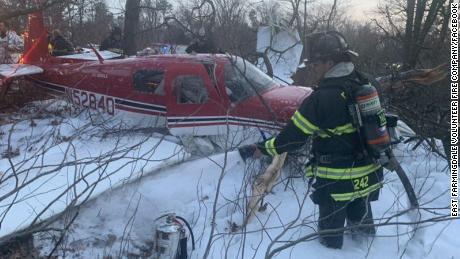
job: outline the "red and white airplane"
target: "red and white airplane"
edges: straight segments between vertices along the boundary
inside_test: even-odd
[[[157,55],[142,57],[118,58],[117,54],[106,51],[55,57],[48,53],[48,34],[43,22],[42,13],[35,13],[29,16],[29,29],[25,44],[25,51],[20,64],[8,65],[0,65],[0,74],[4,83],[16,77],[24,76],[38,86],[62,94],[66,94],[71,102],[78,106],[85,107],[99,114],[115,117],[130,123],[143,124],[147,127],[167,128],[172,135],[221,136],[233,132],[245,133],[244,139],[248,137],[250,142],[260,138],[265,132],[271,134],[279,130],[292,115],[303,99],[311,93],[312,89],[304,87],[286,87],[277,83],[250,63],[237,56],[207,54],[199,55]]]

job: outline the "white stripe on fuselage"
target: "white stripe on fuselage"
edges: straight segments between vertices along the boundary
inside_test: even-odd
[[[252,118],[235,116],[167,116],[166,106],[158,105],[136,101],[131,99],[126,99],[108,95],[104,95],[99,93],[74,88],[67,86],[44,81],[30,77],[34,81],[38,82],[45,85],[50,85],[64,89],[60,91],[53,88],[40,85],[41,87],[64,93],[68,93],[68,90],[84,92],[107,98],[112,98],[115,100],[114,107],[115,111],[122,112],[136,113],[138,112],[116,108],[119,107],[124,107],[132,109],[159,113],[159,115],[145,115],[147,114],[137,113],[149,118],[153,116],[162,117],[166,116],[168,120],[168,126],[170,129],[177,128],[177,133],[182,136],[185,131],[192,132],[201,132],[206,135],[211,134],[218,134],[230,123],[234,123],[239,125],[230,125],[233,127],[238,126],[255,128],[259,130],[266,129],[270,131],[279,130],[284,126],[284,123],[277,123],[270,121]],[[130,105],[126,103],[118,103],[121,102],[125,102],[152,107],[152,109]],[[79,107],[87,107],[81,105],[75,104],[71,98],[70,102]],[[185,126],[181,127],[181,125],[189,125],[193,123],[193,126]]]
[[[149,111],[152,111],[164,114],[166,113],[166,106],[159,105],[141,102],[135,100],[122,98],[114,96],[102,94],[97,92],[87,91],[88,90],[79,89],[63,85],[53,83],[44,81],[34,78],[31,77],[32,80],[46,85],[50,85],[62,88],[64,88],[63,91],[58,91],[64,93],[68,93],[67,89],[68,90],[74,90],[88,93],[96,95],[103,96],[106,98],[113,98],[115,102],[116,105],[127,107],[134,109]],[[135,106],[123,103],[118,103],[117,101],[125,102],[129,102],[135,104],[143,105],[152,107],[152,109],[145,108],[137,106]],[[57,91],[56,89],[40,85],[40,87]],[[77,106],[82,106],[77,104],[76,104],[72,101],[73,104]]]

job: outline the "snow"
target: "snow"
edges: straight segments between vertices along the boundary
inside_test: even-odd
[[[179,161],[188,156],[177,144],[151,134],[139,135],[116,133],[109,137],[104,136],[103,132],[120,128],[108,121],[103,123],[105,131],[99,126],[91,126],[91,119],[97,122],[97,117],[89,117],[85,111],[75,117],[66,117],[56,116],[49,112],[59,113],[64,111],[68,108],[65,103],[57,103],[48,106],[47,118],[34,121],[36,125],[31,128],[31,120],[23,120],[13,124],[3,125],[0,129],[0,152],[4,158],[0,160],[0,217],[1,221],[0,236],[4,236],[29,225],[32,221],[39,221],[62,211],[71,203],[78,204],[116,186],[139,177],[160,166]],[[16,192],[11,192],[17,188],[16,184],[25,187]],[[12,155],[17,152],[17,156]],[[47,207],[49,203],[53,204]]]
[[[24,64],[0,64],[0,75],[4,77],[8,77],[9,78],[22,76],[26,75],[30,75],[43,73],[43,69],[37,66]]]
[[[211,258],[224,258],[225,247],[230,246],[227,258],[237,258],[241,256],[241,248],[244,242],[245,257],[263,258],[271,239],[281,232],[282,227],[294,219],[300,213],[300,219],[296,221],[296,228],[284,235],[281,240],[295,239],[301,236],[313,233],[316,226],[317,209],[306,195],[306,183],[304,179],[293,179],[290,188],[284,190],[285,181],[275,186],[274,193],[267,196],[265,200],[269,205],[266,211],[257,214],[258,218],[248,225],[246,237],[239,233],[229,234],[229,222],[241,223],[243,213],[241,209],[244,205],[243,197],[248,191],[245,181],[259,171],[259,166],[255,164],[244,165],[236,152],[230,152],[226,155],[221,154],[155,170],[141,179],[112,189],[86,204],[81,208],[66,245],[76,253],[68,253],[66,258],[95,258],[104,254],[119,255],[123,243],[129,242],[132,253],[137,253],[140,247],[146,248],[152,239],[155,218],[167,212],[173,212],[188,219],[192,223],[197,241],[197,250],[193,253],[192,258],[201,258],[204,252],[209,234],[213,203],[216,193],[219,178],[223,172],[223,179],[217,204],[216,231],[219,238],[214,241],[211,252]],[[369,247],[366,243],[357,243],[346,234],[343,250],[331,250],[323,247],[315,240],[302,243],[280,254],[275,258],[303,258],[306,252],[313,258],[396,258],[451,258],[456,256],[456,234],[460,226],[457,221],[449,221],[426,226],[416,231],[415,236],[405,233],[413,227],[402,225],[392,225],[379,227],[377,236]],[[450,203],[447,190],[448,176],[445,162],[421,148],[411,153],[411,145],[403,145],[397,153],[420,196],[421,204],[426,208],[444,208]],[[382,191],[380,200],[373,204],[375,223],[382,223],[385,218],[396,214],[408,206],[404,191],[395,173],[386,172],[386,185]],[[46,234],[37,236],[36,240],[44,255],[52,248]],[[404,215],[395,218],[390,222],[410,222],[412,215]],[[428,211],[420,211],[422,220],[436,216]],[[305,197],[305,202],[301,211],[298,204]],[[448,214],[447,210],[437,209],[436,213]],[[260,247],[259,251],[253,251],[253,247]],[[268,229],[261,231],[263,224]],[[55,226],[63,227],[61,222]],[[126,234],[126,227],[131,231]],[[289,173],[284,172],[284,177]]]
[[[236,151],[211,155],[201,159],[191,157],[191,149],[182,147],[178,139],[135,128],[126,128],[126,125],[140,125],[144,128],[155,127],[157,122],[149,121],[131,114],[127,117],[118,116],[111,120],[68,107],[63,101],[35,102],[24,110],[29,119],[23,116],[10,116],[10,124],[0,125],[0,240],[14,232],[63,212],[51,225],[51,229],[64,229],[76,211],[64,209],[77,205],[78,213],[58,251],[61,258],[98,258],[148,254],[151,248],[156,218],[171,211],[187,219],[192,225],[197,244],[190,258],[202,258],[206,251],[212,227],[215,227],[209,258],[264,258],[271,250],[310,234],[312,238],[276,254],[275,258],[403,258],[407,259],[430,258],[457,258],[458,254],[460,222],[456,220],[434,221],[416,225],[404,224],[449,215],[449,174],[447,162],[431,152],[422,144],[413,150],[414,143],[400,144],[396,154],[413,185],[423,209],[400,214],[410,205],[396,173],[385,171],[385,184],[378,201],[372,203],[375,224],[381,224],[374,239],[358,241],[352,239],[349,233],[345,234],[343,250],[331,250],[320,245],[315,236],[317,226],[318,208],[310,201],[307,180],[301,177],[288,180],[288,176],[303,175],[303,169],[293,172],[293,166],[284,168],[282,176],[270,194],[263,199],[267,206],[245,229],[232,232],[232,223],[241,224],[251,184],[258,173],[263,172],[266,163],[248,160],[245,164]],[[280,51],[288,50],[281,57],[271,50],[268,54],[275,74],[281,81],[292,82],[290,77],[298,67],[302,50],[298,33],[284,30],[274,33],[270,27],[261,27],[258,33],[257,52],[264,52],[267,46]],[[42,256],[46,256],[53,250],[57,232],[51,230],[34,234],[34,243]],[[0,65],[0,75],[7,76],[42,72],[41,68],[28,65]],[[199,153],[208,154],[215,151],[213,145],[203,138],[181,138],[182,142],[196,143]],[[91,60],[98,60],[93,51],[64,57]],[[402,123],[400,130],[403,136],[414,135],[410,128]],[[105,59],[116,58],[118,54],[101,51]],[[16,192],[17,185],[25,187]],[[279,243],[271,243],[277,236]],[[292,227],[283,231],[292,222]]]
[[[86,51],[82,53],[69,55],[59,56],[56,58],[67,58],[76,59],[87,60],[96,61],[99,59],[98,58],[94,52],[93,50],[86,50]],[[101,56],[104,60],[112,59],[121,57],[123,55],[109,51],[98,51]]]
[[[257,173],[261,172],[264,165],[250,159],[245,164],[235,151],[179,163],[184,159],[190,159],[179,144],[162,139],[156,134],[122,132],[105,135],[101,129],[109,124],[112,131],[116,129],[114,122],[106,121],[100,124],[96,118],[92,118],[96,126],[88,125],[88,117],[84,112],[78,115],[69,116],[65,105],[58,104],[47,107],[49,111],[33,121],[38,125],[31,128],[29,119],[15,124],[11,136],[12,149],[18,148],[20,155],[11,159],[18,171],[29,172],[28,178],[38,175],[42,176],[39,181],[19,193],[15,203],[4,219],[0,234],[4,235],[27,225],[45,205],[75,181],[74,176],[78,177],[95,169],[99,165],[108,166],[104,176],[111,173],[110,177],[99,183],[92,195],[87,192],[77,200],[81,203],[87,197],[91,197],[79,208],[79,213],[69,230],[68,235],[61,245],[65,247],[66,258],[98,258],[131,254],[141,254],[150,249],[154,230],[154,219],[166,213],[173,212],[191,222],[197,243],[191,258],[201,258],[205,252],[212,225],[214,201],[218,193],[215,220],[215,231],[209,258],[238,258],[243,257],[264,258],[270,243],[290,222],[294,222],[293,228],[287,231],[273,247],[278,247],[305,235],[314,234],[317,224],[318,209],[308,197],[306,178],[292,178],[286,190],[286,176],[293,174],[285,168],[282,177],[273,190],[264,200],[268,205],[265,211],[256,213],[257,217],[247,226],[246,233],[239,231],[230,233],[231,223],[242,224],[245,198],[249,193],[249,184]],[[423,144],[413,151],[413,143],[399,145],[396,155],[408,173],[424,210],[395,216],[409,206],[403,187],[394,172],[385,172],[385,184],[379,200],[373,203],[374,221],[379,224],[388,220],[392,225],[378,226],[376,239],[359,243],[346,234],[342,250],[332,250],[324,247],[315,239],[300,243],[278,254],[276,258],[340,258],[457,258],[458,234],[460,222],[455,220],[420,224],[415,233],[411,232],[414,226],[401,224],[416,219],[424,220],[449,214],[449,174],[446,161],[431,153]],[[52,240],[56,238],[52,232],[36,233],[34,243],[45,257],[54,247]],[[61,211],[75,196],[70,189],[39,218],[45,218]],[[1,151],[5,152],[12,124],[1,126]],[[73,214],[69,212],[52,224],[51,228],[63,228]],[[0,191],[1,197],[13,187],[14,179],[1,182]],[[12,175],[8,159],[1,159],[0,171]],[[95,182],[103,170],[98,169],[84,179],[90,184]],[[10,198],[0,202],[0,212],[3,216]],[[39,164],[43,162],[49,166],[41,170],[31,168],[32,163]],[[83,192],[86,184],[77,184],[77,192]],[[23,158],[39,158],[21,164]],[[70,163],[61,168],[57,166],[63,161]],[[108,161],[114,151],[116,160]],[[49,175],[44,172],[58,169]],[[77,159],[83,162],[74,164]],[[222,183],[217,191],[221,177]]]

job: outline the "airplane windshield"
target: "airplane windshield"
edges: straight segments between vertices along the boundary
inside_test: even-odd
[[[229,97],[232,102],[237,102],[245,99],[252,96],[256,95],[256,93],[261,93],[276,86],[277,85],[275,81],[252,64],[249,62],[239,57],[231,59],[229,63],[226,64],[224,69],[226,89],[227,93]]]

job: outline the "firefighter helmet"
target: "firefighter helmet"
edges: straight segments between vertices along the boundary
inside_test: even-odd
[[[329,31],[327,32],[315,33],[307,36],[307,56],[304,62],[312,62],[326,58],[332,58],[339,57],[344,55],[348,55],[350,57],[357,57],[359,54],[349,49],[348,43],[346,41],[343,35],[336,31]]]

